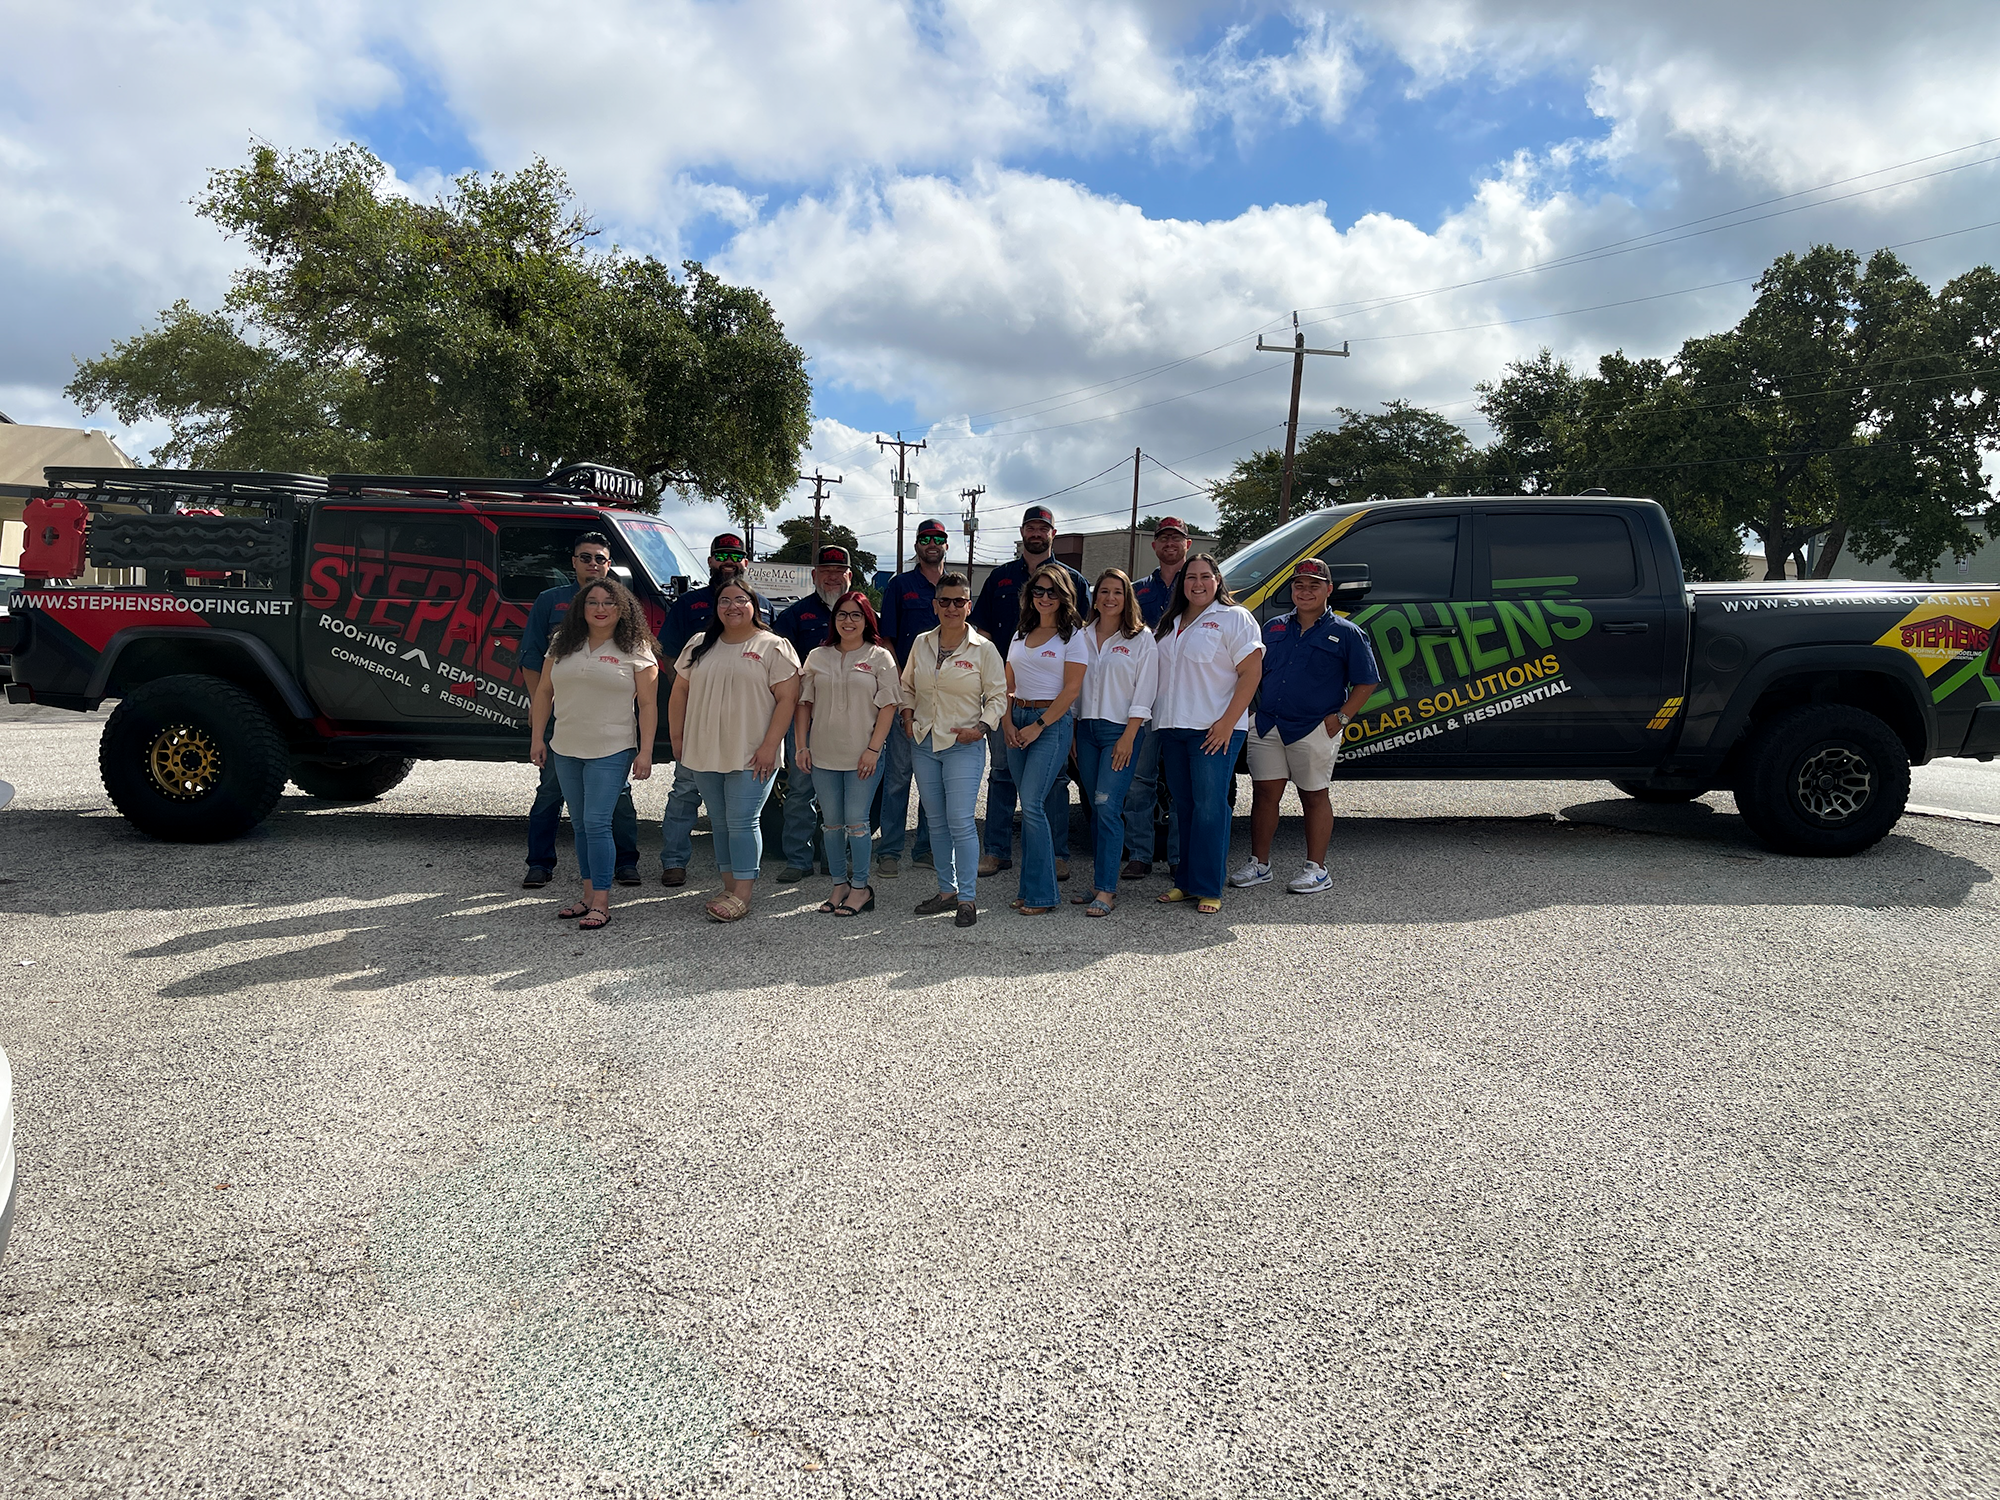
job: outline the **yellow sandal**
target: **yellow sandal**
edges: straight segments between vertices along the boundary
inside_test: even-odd
[[[1176,886],[1155,898],[1158,903],[1165,904],[1183,902],[1193,899],[1188,892]]]
[[[1200,898],[1197,909],[1200,914],[1210,915],[1219,913],[1222,905],[1221,898]]]

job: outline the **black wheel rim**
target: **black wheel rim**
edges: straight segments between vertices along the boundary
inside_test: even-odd
[[[1811,820],[1825,826],[1836,826],[1854,820],[1872,803],[1876,789],[1876,777],[1871,763],[1857,747],[1842,743],[1827,743],[1814,748],[1798,762],[1793,778],[1792,795],[1801,812]]]

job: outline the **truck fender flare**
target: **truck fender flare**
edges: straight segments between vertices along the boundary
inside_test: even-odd
[[[316,712],[283,662],[266,642],[249,633],[222,629],[208,629],[196,633],[177,626],[136,626],[116,633],[106,645],[92,673],[84,697],[94,705],[105,696],[107,686],[127,646],[150,640],[167,640],[183,646],[197,644],[236,650],[247,656],[284,703],[293,718],[310,721]]]
[[[1919,764],[1937,756],[1938,722],[1928,682],[1909,654],[1883,646],[1819,645],[1778,648],[1756,661],[1734,690],[1709,742],[1713,753],[1725,755],[1734,747],[1749,722],[1754,706],[1768,688],[1783,678],[1827,673],[1880,675],[1894,682],[1906,695],[1923,728],[1923,754]]]

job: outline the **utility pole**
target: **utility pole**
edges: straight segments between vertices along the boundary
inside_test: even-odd
[[[894,442],[878,435],[875,440],[883,451],[893,447],[898,451],[898,471],[894,486],[898,504],[897,513],[896,571],[899,575],[903,571],[905,514],[906,501],[915,497],[918,486],[907,478],[907,453],[912,450],[923,451],[928,447],[926,441],[906,442],[898,431]]]
[[[1279,501],[1279,525],[1285,524],[1290,518],[1290,501],[1293,479],[1300,396],[1305,357],[1309,354],[1337,357],[1349,357],[1348,341],[1344,341],[1341,350],[1307,348],[1297,315],[1295,310],[1292,315],[1294,339],[1290,346],[1267,345],[1260,336],[1256,347],[1259,351],[1289,353],[1294,358],[1286,442]]]
[[[814,503],[813,534],[811,557],[812,565],[817,567],[821,543],[821,505],[826,496],[824,486],[829,483],[838,484],[844,482],[844,477],[826,478],[816,467],[814,475],[810,477],[814,487],[812,498]]]
[[[977,521],[977,506],[979,497],[987,492],[984,485],[960,490],[960,499],[970,505],[964,516],[964,531],[967,538],[968,554],[967,576],[970,580],[976,547]]]
[[[1139,500],[1141,449],[1135,446],[1131,518],[1128,540],[1128,566],[1126,571],[1129,578],[1136,575],[1136,543]]]

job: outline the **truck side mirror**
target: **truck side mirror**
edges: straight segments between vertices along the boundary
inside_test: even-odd
[[[1372,587],[1369,564],[1329,564],[1331,584],[1329,606],[1336,609],[1350,609],[1363,601]]]

